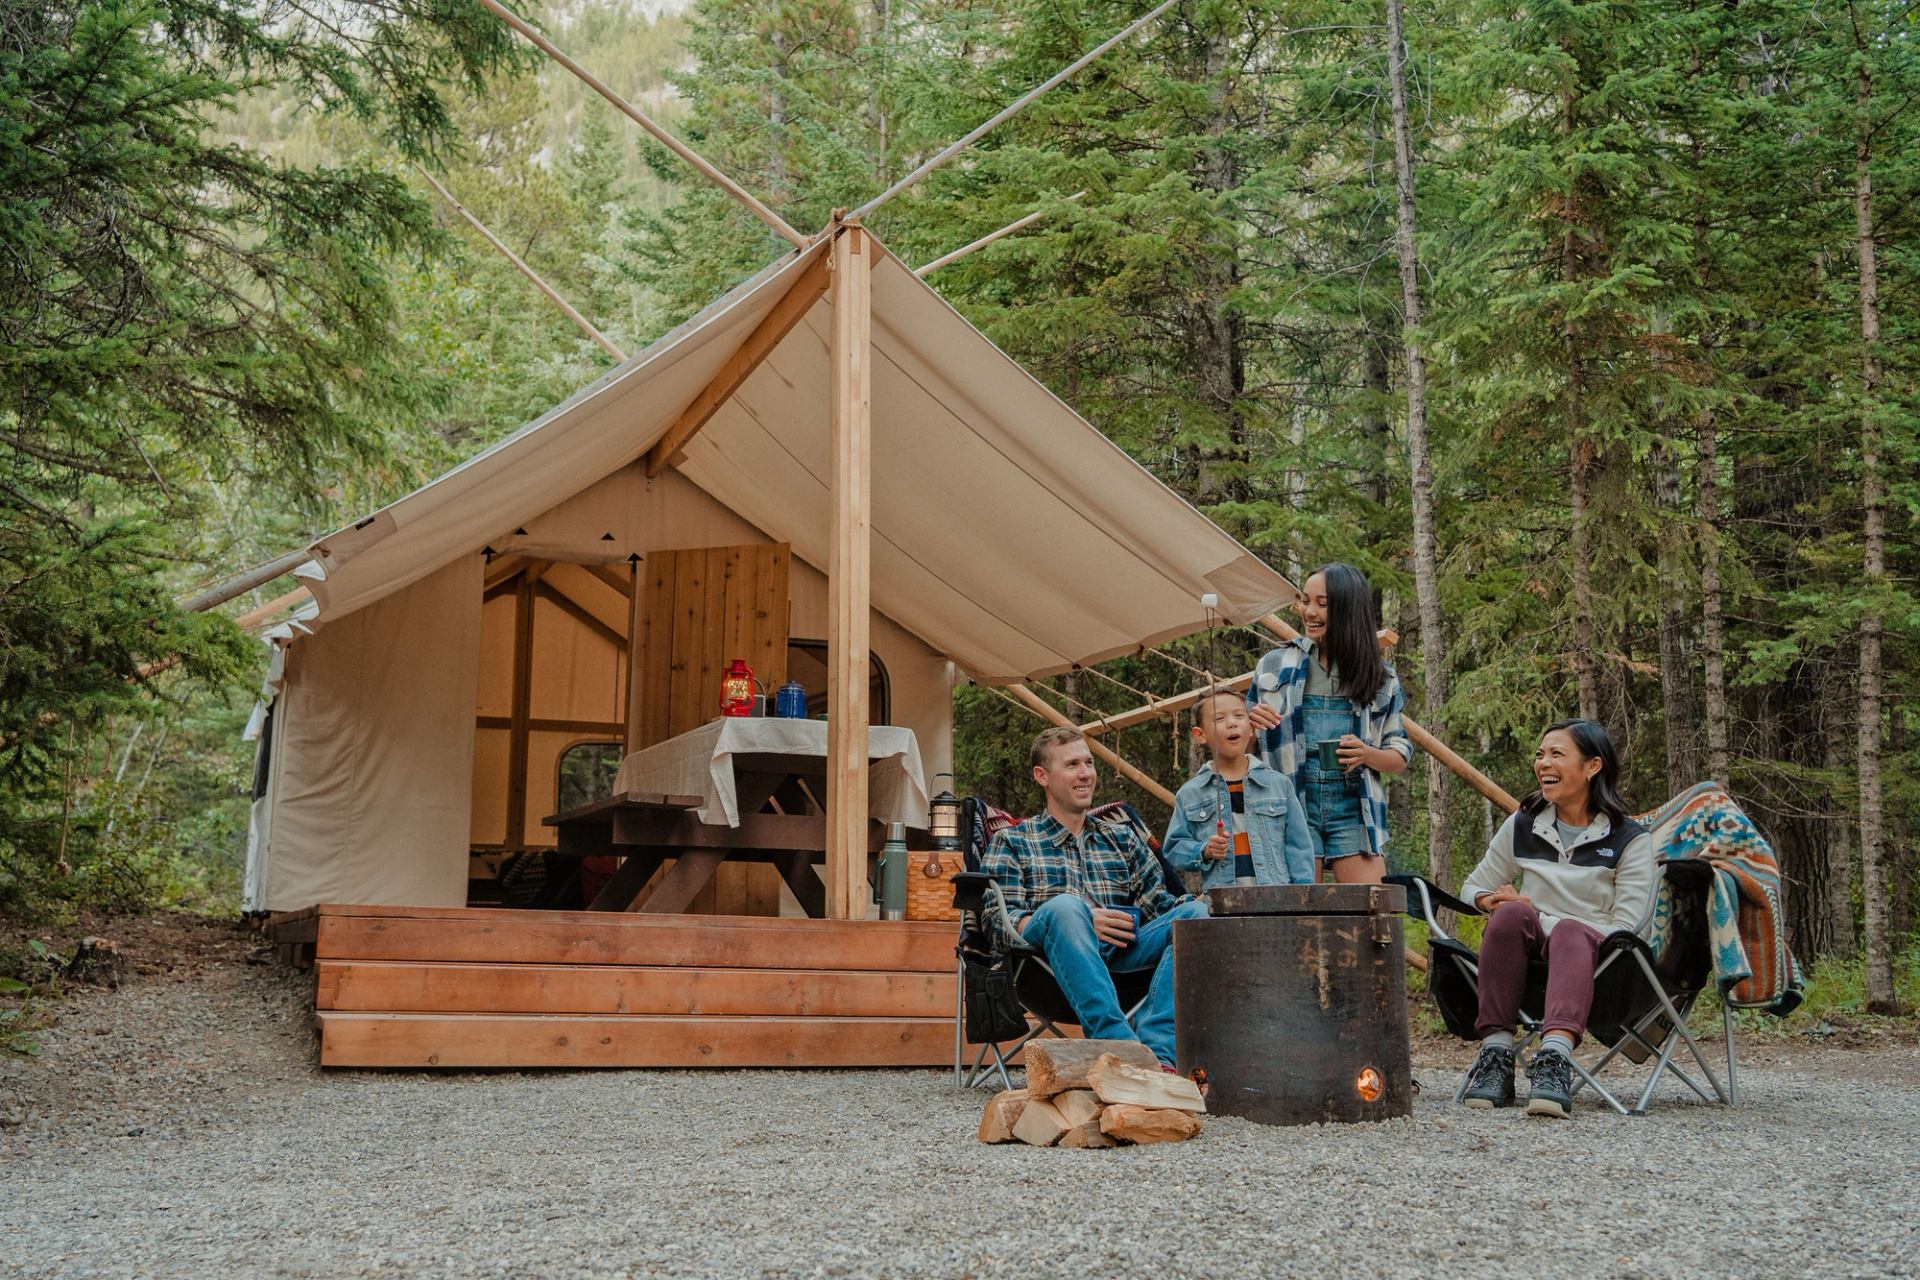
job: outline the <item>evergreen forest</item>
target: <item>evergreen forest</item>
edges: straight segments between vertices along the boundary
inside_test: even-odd
[[[875,214],[870,229],[908,263],[923,263],[1038,211],[1036,222],[926,277],[945,298],[1144,466],[1295,582],[1330,560],[1359,566],[1372,583],[1414,717],[1509,791],[1524,792],[1540,728],[1575,714],[1603,722],[1622,749],[1626,795],[1643,810],[1705,778],[1727,785],[1779,851],[1796,955],[1855,973],[1873,1007],[1890,1009],[1919,975],[1915,646],[1920,643],[1920,19],[1909,5],[1823,0],[1183,0]],[[266,653],[238,621],[289,588],[282,579],[207,612],[188,607],[203,588],[349,523],[535,418],[615,364],[432,190],[429,173],[621,349],[632,354],[785,251],[755,219],[471,0],[0,0],[0,915],[25,920],[159,904],[235,910],[255,760],[244,739]],[[688,0],[683,6],[568,0],[523,16],[805,232],[860,204],[1152,7],[1143,0]],[[1248,670],[1272,638],[1224,624],[1205,636],[1032,686],[1081,721]],[[1394,863],[1458,883],[1499,815],[1445,769],[1419,759],[1391,788]],[[1025,753],[1040,720],[990,687],[957,692],[957,788],[1029,811]],[[1172,787],[1194,767],[1185,723],[1163,718],[1112,735],[1120,754]],[[1165,806],[1108,773],[1102,787],[1164,822]]]

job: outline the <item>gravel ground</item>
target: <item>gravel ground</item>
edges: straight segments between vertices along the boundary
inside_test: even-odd
[[[213,936],[201,955],[107,992],[73,998],[38,1059],[0,1062],[0,1274],[30,1276],[1143,1276],[1499,1274],[1669,1276],[1920,1275],[1911,1212],[1920,1190],[1920,1059],[1912,1046],[1765,1053],[1742,1075],[1743,1105],[1735,1111],[1701,1105],[1676,1086],[1649,1118],[1621,1119],[1587,1104],[1570,1123],[1460,1110],[1445,1100],[1459,1056],[1437,1044],[1415,1052],[1427,1089],[1409,1122],[1284,1130],[1218,1117],[1196,1142],[1102,1152],[979,1146],[972,1138],[985,1093],[959,1093],[942,1072],[611,1073],[418,1075],[317,1072],[301,982],[248,963],[245,938]]]

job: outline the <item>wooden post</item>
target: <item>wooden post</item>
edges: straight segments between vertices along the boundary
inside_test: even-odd
[[[1095,738],[1089,737],[1085,739],[1092,753],[1105,762],[1117,772],[1169,806],[1175,802],[1174,793],[1118,755]],[[1022,684],[1007,685],[1007,692],[1031,710],[1055,725],[1077,728],[1068,717]]]
[[[869,812],[868,781],[871,440],[871,242],[859,226],[841,226],[832,244],[830,372],[830,476],[832,520],[829,560],[827,826],[825,876],[828,918],[859,919],[867,914],[866,863]]]

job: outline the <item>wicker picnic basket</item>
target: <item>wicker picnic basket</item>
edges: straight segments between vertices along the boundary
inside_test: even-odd
[[[926,850],[910,852],[907,875],[907,897],[906,912],[908,920],[931,921],[957,921],[960,913],[952,906],[953,894],[952,877],[963,868],[963,854],[958,850]]]

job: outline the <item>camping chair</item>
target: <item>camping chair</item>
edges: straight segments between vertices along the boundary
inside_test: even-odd
[[[1077,1018],[1038,947],[1010,943],[994,925],[1004,911],[998,886],[979,867],[994,834],[1014,824],[1011,816],[970,796],[962,804],[963,870],[954,876],[954,906],[961,912],[957,954],[954,1076],[956,1085],[970,1089],[997,1072],[1002,1088],[1012,1088],[1008,1066],[1030,1040],[1043,1035],[1065,1036],[1061,1024],[1077,1025]],[[1108,821],[1123,820],[1133,826],[1154,852],[1170,892],[1185,893],[1177,872],[1159,855],[1159,844],[1131,805],[1119,802],[1094,808],[1088,818]],[[1147,997],[1152,972],[1114,973],[1116,996],[1130,1020]],[[970,1066],[966,1061],[965,1049],[969,1042],[981,1045]]]
[[[1639,932],[1618,930],[1606,936],[1596,954],[1595,995],[1586,1035],[1606,1049],[1591,1065],[1573,1059],[1574,1095],[1587,1086],[1620,1115],[1645,1115],[1660,1081],[1669,1071],[1706,1102],[1737,1103],[1734,1032],[1730,1007],[1722,1003],[1727,1079],[1724,1089],[1685,1018],[1713,977],[1706,906],[1714,869],[1702,860],[1680,858],[1661,860],[1662,881],[1651,916]],[[1442,929],[1435,915],[1442,908],[1473,916],[1484,913],[1419,876],[1398,874],[1384,878],[1408,891],[1408,914],[1427,923],[1430,940],[1428,986],[1448,1030],[1457,1037],[1475,1042],[1478,1007],[1478,954]],[[1618,1057],[1638,1065],[1654,1058],[1654,1066],[1630,1109],[1598,1081],[1597,1074]],[[1546,971],[1543,964],[1530,964],[1521,1005],[1522,1037],[1516,1045],[1516,1056],[1541,1035]],[[1674,1058],[1683,1043],[1711,1087],[1710,1094]],[[1464,1098],[1469,1071],[1454,1092],[1455,1103]]]

